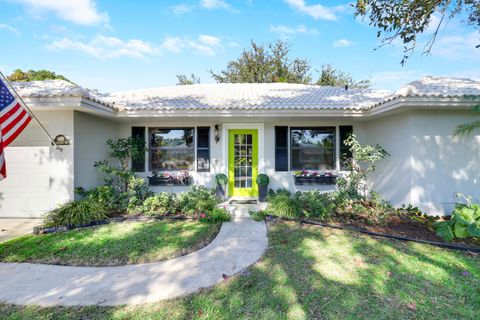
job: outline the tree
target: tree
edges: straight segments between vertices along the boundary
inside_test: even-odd
[[[200,78],[195,76],[196,75],[192,73],[189,78],[183,74],[178,74],[176,75],[177,79],[178,80],[177,85],[187,85],[200,84]]]
[[[250,48],[244,49],[240,57],[235,60],[228,62],[226,69],[217,73],[210,71],[214,80],[220,83],[271,83],[276,82],[299,83],[311,83],[311,78],[309,72],[311,68],[308,60],[297,58],[291,59],[289,56],[290,48],[288,43],[280,40],[274,43],[270,43],[266,45],[258,44],[252,40]]]
[[[343,87],[347,86],[351,88],[368,88],[371,86],[371,82],[369,80],[365,80],[355,81],[349,73],[343,72],[334,68],[332,65],[327,64],[322,66],[321,74],[316,84],[318,85],[325,86]]]
[[[403,66],[416,47],[417,43],[417,37],[430,29],[434,14],[438,14],[440,17],[433,27],[433,31],[423,50],[423,54],[429,54],[435,41],[439,31],[452,17],[459,16],[466,16],[467,18],[463,23],[479,28],[480,26],[480,0],[426,0],[422,1],[414,0],[357,0],[355,16],[368,17],[371,25],[378,29],[377,34],[377,38],[381,39],[381,46],[391,44],[394,40],[399,39],[404,43],[404,53],[401,63]],[[476,47],[480,48],[478,44]]]
[[[454,135],[461,136],[465,136],[470,135],[476,132],[480,131],[480,120],[477,120],[470,123],[458,125],[454,130]],[[473,108],[476,113],[480,112],[480,103]],[[477,97],[473,96],[472,98],[473,100]]]
[[[57,74],[54,72],[42,69],[37,71],[33,70],[29,70],[25,72],[20,69],[15,69],[11,74],[7,76],[7,79],[11,81],[18,81],[22,82],[31,81],[52,80],[57,79],[61,80],[70,81],[62,75]]]

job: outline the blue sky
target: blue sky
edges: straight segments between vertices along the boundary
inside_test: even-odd
[[[337,68],[351,73],[356,79],[370,79],[377,88],[396,90],[403,84],[426,75],[450,76],[480,78],[480,50],[473,47],[480,42],[479,33],[453,20],[442,30],[430,56],[422,56],[419,49],[403,68],[399,63],[402,56],[402,45],[398,43],[373,51],[378,45],[376,31],[365,22],[354,19],[352,9],[346,1],[294,0],[195,0],[133,1],[103,0],[0,0],[0,39],[2,46],[0,53],[0,70],[8,74],[14,69],[49,69],[62,74],[80,85],[106,92],[176,84],[176,74],[196,73],[203,83],[213,82],[207,70],[221,71],[229,60],[236,58],[252,39],[259,42],[272,42],[278,39],[287,39],[291,45],[291,56],[308,58],[314,68],[320,69],[322,64],[331,64]],[[319,77],[313,69],[313,77]]]

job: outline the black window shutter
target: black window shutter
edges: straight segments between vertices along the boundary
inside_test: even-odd
[[[275,171],[288,171],[288,126],[275,126]]]
[[[135,172],[145,172],[145,156],[144,154],[136,159],[132,159],[132,170]],[[145,141],[145,127],[132,127],[132,132],[131,136],[134,138],[144,141]]]
[[[210,172],[210,127],[197,127],[197,172]]]

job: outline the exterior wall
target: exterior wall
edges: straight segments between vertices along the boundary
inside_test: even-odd
[[[36,122],[33,119],[27,127],[5,151],[7,166],[7,179],[0,182],[0,217],[39,217],[43,213],[54,208],[59,204],[73,199],[73,168],[74,164],[73,145],[62,146],[62,151],[53,148],[48,139]],[[61,133],[73,141],[73,111],[36,111],[36,115],[53,137]]]
[[[449,111],[430,110],[426,111],[412,111],[371,120],[362,124],[359,128],[359,138],[362,143],[374,144],[378,143],[392,155],[377,165],[376,171],[372,178],[372,189],[378,192],[397,206],[404,204],[411,204],[430,214],[450,214],[456,202],[462,201],[455,194],[460,193],[473,196],[478,201],[478,189],[480,181],[480,136],[459,138],[452,135],[453,129],[459,124],[470,122],[479,118],[468,111]]]
[[[118,138],[118,124],[110,120],[84,113],[76,111],[74,113],[74,143],[75,147],[74,154],[75,163],[74,170],[74,183],[75,187],[82,187],[86,189],[90,189],[103,183],[103,179],[94,166],[94,162],[103,160],[108,157],[108,148],[105,142],[109,139],[114,139]]]

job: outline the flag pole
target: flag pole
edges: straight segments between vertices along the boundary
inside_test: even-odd
[[[27,111],[32,118],[37,122],[43,131],[47,136],[56,149],[62,151],[63,149],[57,144],[49,133],[39,120],[28,107],[24,101],[1,71],[0,72],[0,76],[9,89],[11,90],[18,99],[22,105]]]

